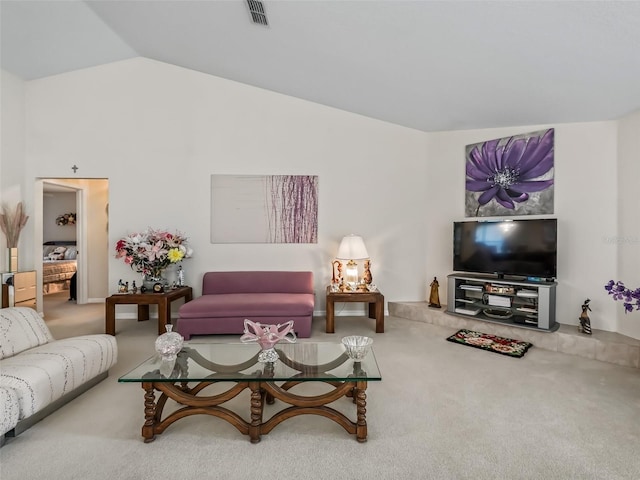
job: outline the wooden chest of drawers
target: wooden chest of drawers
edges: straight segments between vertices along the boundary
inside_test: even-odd
[[[2,284],[2,307],[4,308],[12,306],[16,306],[36,308],[36,271],[25,271],[23,272],[16,272],[13,276],[12,280],[13,286],[13,296],[10,290],[11,286],[6,284]]]

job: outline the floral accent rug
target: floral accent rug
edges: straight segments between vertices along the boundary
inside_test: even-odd
[[[497,336],[464,329],[462,329],[453,335],[447,338],[447,341],[453,342],[514,357],[521,358],[533,344],[526,342]]]

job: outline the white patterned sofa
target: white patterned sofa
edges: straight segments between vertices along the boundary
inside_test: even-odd
[[[87,335],[58,340],[54,339],[44,321],[35,310],[26,307],[0,308],[0,415],[0,446],[6,438],[16,436],[55,410],[107,377],[108,371],[117,361],[117,345],[114,336],[103,334]]]

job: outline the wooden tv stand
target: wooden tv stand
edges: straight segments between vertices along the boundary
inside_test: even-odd
[[[555,322],[555,313],[556,282],[536,282],[469,274],[448,274],[447,313],[455,315],[513,326],[545,331],[556,331],[560,325]]]

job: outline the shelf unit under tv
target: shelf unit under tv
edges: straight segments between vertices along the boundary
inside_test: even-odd
[[[557,330],[559,326],[555,321],[556,301],[556,282],[544,281],[529,281],[525,279],[501,278],[496,276],[464,273],[453,273],[448,276],[448,292],[447,313],[460,316],[519,327],[551,332]]]

